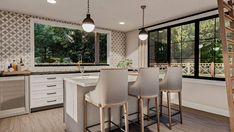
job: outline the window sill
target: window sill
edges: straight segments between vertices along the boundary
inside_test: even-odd
[[[35,67],[55,67],[68,66],[78,66],[78,64],[36,64]],[[98,64],[89,63],[85,64],[80,64],[80,66],[109,66],[109,64]]]
[[[209,77],[201,77],[187,76],[183,76],[183,78],[187,78],[201,80],[208,80],[221,81],[225,81],[225,78],[221,78]]]

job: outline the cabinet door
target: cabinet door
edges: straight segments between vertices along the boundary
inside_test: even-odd
[[[15,79],[16,78],[9,78],[11,77],[7,78],[0,79],[0,111],[3,111],[13,109],[21,108],[26,106],[25,101],[25,82],[24,77]]]

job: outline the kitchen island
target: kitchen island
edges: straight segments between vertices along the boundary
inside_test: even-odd
[[[99,76],[97,75],[91,75],[89,76],[82,76],[78,77],[66,78],[64,80],[64,121],[66,125],[66,128],[67,132],[83,132],[84,130],[84,98],[86,93],[94,89],[98,81]],[[99,123],[99,109],[89,104],[88,105],[88,126]],[[117,124],[120,124],[120,108],[117,107],[112,109],[112,115],[111,120]],[[133,98],[129,98],[129,113],[136,112],[137,108],[137,100]],[[130,86],[131,84],[132,83],[136,81],[137,76],[131,75],[129,75],[128,80]],[[105,115],[106,119],[107,121],[107,116],[106,117]],[[107,115],[107,111],[106,114]]]

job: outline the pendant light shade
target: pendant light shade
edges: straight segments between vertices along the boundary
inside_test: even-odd
[[[148,34],[144,27],[144,10],[146,7],[147,6],[143,5],[141,7],[143,11],[143,20],[142,18],[143,23],[142,28],[139,33],[139,39],[143,41],[147,39],[148,38]]]
[[[95,24],[93,20],[90,15],[89,10],[89,0],[88,1],[88,11],[85,19],[83,20],[82,25],[83,30],[87,32],[92,32],[95,28]]]
[[[146,40],[148,38],[148,34],[146,30],[144,28],[140,30],[142,31],[139,32],[139,39],[142,40]]]
[[[82,27],[84,30],[84,31],[88,32],[92,32],[94,30],[95,26],[94,21],[91,19],[90,14],[87,14],[86,18],[84,19],[82,23]]]

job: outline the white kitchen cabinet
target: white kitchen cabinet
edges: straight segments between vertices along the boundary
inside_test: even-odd
[[[62,104],[63,102],[63,81],[64,77],[70,77],[81,76],[81,73],[75,73],[73,74],[57,74],[39,75],[31,75],[30,78],[30,107],[31,109],[36,108],[48,106],[53,105]],[[83,75],[96,75],[99,73],[86,73]]]

